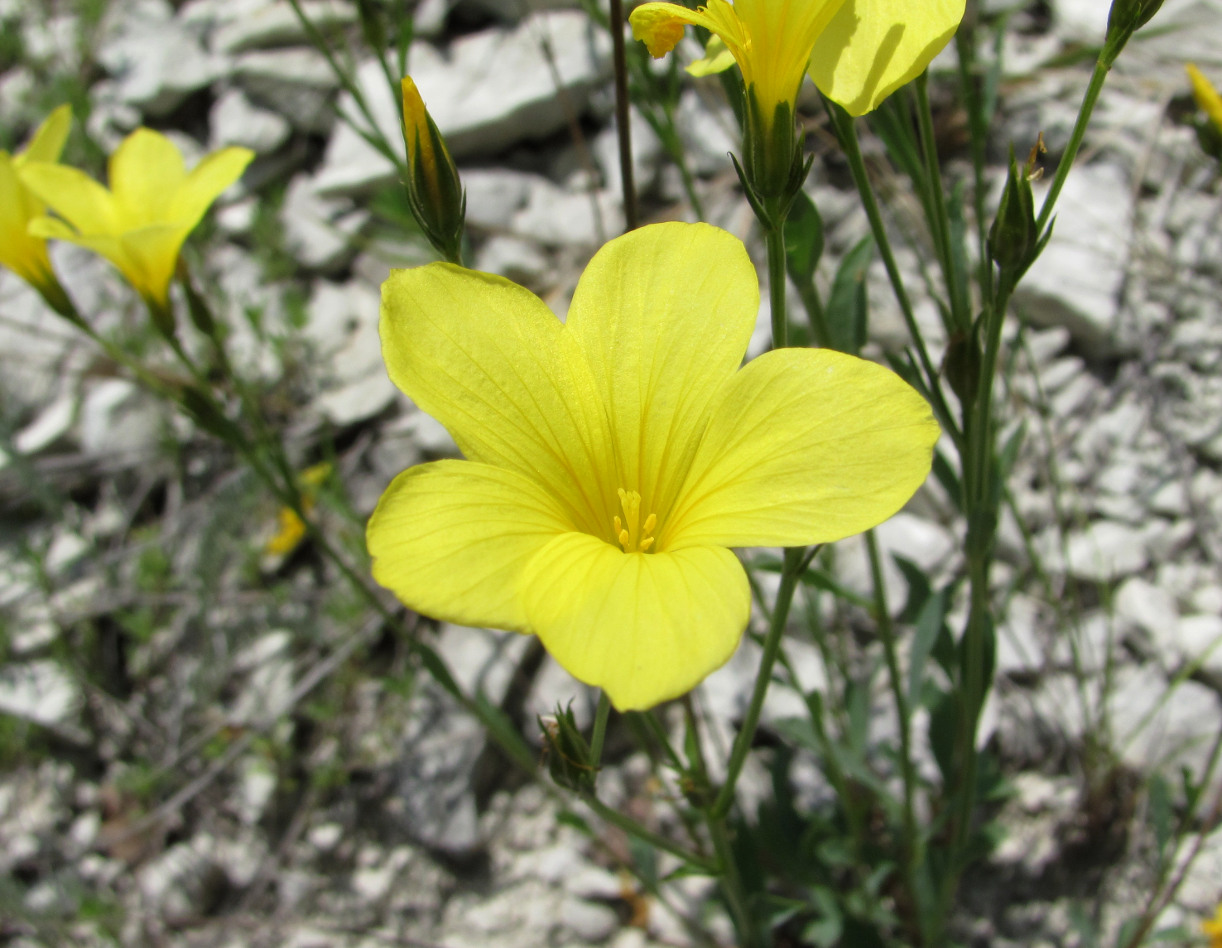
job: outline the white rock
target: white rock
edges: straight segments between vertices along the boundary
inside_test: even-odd
[[[1209,615],[1189,615],[1181,617],[1176,625],[1174,634],[1179,653],[1185,663],[1195,664],[1200,663],[1201,667],[1215,674],[1222,674],[1222,616],[1211,614]]]
[[[234,62],[232,76],[234,82],[247,92],[253,101],[287,118],[295,128],[317,133],[329,133],[335,122],[331,101],[339,82],[322,54],[312,48],[291,48],[280,50],[256,51],[240,55]]]
[[[377,329],[380,309],[380,296],[374,289],[359,283],[339,285],[318,281],[309,305],[309,321],[305,329],[305,337],[312,345],[320,366],[319,381],[322,393],[315,403],[315,408],[336,425],[347,425],[376,415],[395,400],[398,392],[385,371]]]
[[[310,179],[297,176],[288,187],[280,215],[286,245],[304,268],[324,273],[331,273],[343,268],[356,253],[355,237],[369,219],[368,212],[353,208],[348,201],[322,199]]]
[[[514,233],[549,247],[597,247],[623,230],[623,217],[618,195],[609,191],[569,193],[540,180],[532,190],[526,207],[514,216],[511,227]]]
[[[1119,337],[1117,322],[1120,295],[1129,258],[1128,240],[1135,211],[1130,186],[1123,172],[1114,166],[1101,164],[1076,167],[1068,179],[1057,204],[1055,229],[1051,241],[1021,282],[1014,296],[1037,325],[1064,325],[1080,342],[1109,353],[1128,348]],[[1037,207],[1047,190],[1046,186],[1036,192]]]
[[[47,659],[22,663],[12,663],[0,666],[0,711],[41,725],[58,725],[67,722],[80,705],[81,697],[80,688],[74,679],[65,672],[58,662]]]
[[[225,59],[205,51],[198,39],[177,22],[167,0],[133,0],[128,4],[113,5],[110,9],[123,19],[106,24],[107,41],[98,44],[96,54],[100,62],[117,81],[120,100],[138,106],[151,115],[162,115],[171,111],[191,93],[208,86],[226,71],[228,64]]]
[[[21,454],[35,454],[50,447],[69,433],[76,419],[79,399],[75,392],[63,392],[42,410],[31,423],[18,432],[14,439],[14,445]]]
[[[1149,562],[1144,533],[1136,528],[1112,521],[1095,521],[1082,530],[1070,534],[1066,546],[1066,555],[1062,554],[1059,530],[1053,529],[1046,531],[1037,538],[1037,545],[1048,569],[1063,570],[1080,579],[1096,582],[1110,582],[1141,571]]]
[[[82,400],[78,428],[78,439],[84,452],[95,457],[117,456],[129,462],[137,462],[156,455],[162,437],[163,423],[159,408],[146,393],[125,379],[105,379],[88,387]]]
[[[427,107],[456,160],[471,155],[495,153],[516,142],[551,135],[584,111],[591,94],[609,75],[610,38],[581,12],[564,11],[532,15],[512,30],[488,30],[455,40],[445,60],[421,43],[413,51],[412,74]],[[330,143],[318,183],[321,192],[331,194],[363,190],[395,178],[392,164],[347,125],[341,126]],[[382,136],[397,151],[402,140],[396,90],[388,89],[380,64],[373,60],[360,67],[356,77]],[[555,77],[540,49],[547,43],[554,58]],[[353,114],[355,105],[346,94],[339,107]]]
[[[287,119],[277,113],[254,105],[239,88],[228,89],[215,103],[210,116],[211,134],[211,148],[215,150],[228,145],[241,145],[261,154],[271,153],[284,144],[291,132],[291,127]]]
[[[516,213],[527,204],[533,187],[540,181],[546,180],[537,175],[501,168],[460,169],[460,173],[467,196],[467,213],[466,222],[469,227],[480,228],[495,232],[508,229]]]
[[[1203,772],[1212,743],[1217,736],[1219,707],[1218,696],[1209,688],[1188,680],[1171,685],[1160,671],[1148,665],[1141,668],[1122,668],[1117,672],[1108,701],[1108,711],[1121,756],[1126,763],[1142,772],[1157,771],[1171,774],[1186,765],[1199,780]]]
[[[1163,589],[1140,577],[1133,577],[1125,581],[1116,592],[1114,607],[1117,617],[1131,623],[1152,637],[1155,642],[1160,641],[1167,630],[1174,627],[1178,621],[1179,612],[1173,597]]]
[[[58,322],[35,291],[7,270],[0,267],[0,311],[5,315],[0,321],[0,351],[5,354],[3,371],[0,375],[0,392],[10,410],[46,413],[50,405],[61,396],[63,362],[76,341],[71,330]],[[33,450],[36,443],[50,444],[58,435],[54,430],[62,425],[62,414],[72,406],[60,405],[58,415],[48,415],[48,429],[28,437],[23,451]]]
[[[560,923],[587,943],[602,943],[614,933],[620,926],[618,915],[611,906],[574,897],[568,897],[561,904],[559,914]]]
[[[213,47],[225,53],[235,53],[254,48],[275,46],[304,45],[310,42],[310,34],[306,31],[292,6],[272,0],[264,0],[263,7],[231,20],[217,30],[213,37]],[[338,0],[305,0],[300,5],[302,13],[314,28],[326,35],[341,27],[355,23],[357,19],[356,5]]]
[[[237,790],[234,802],[238,815],[242,822],[248,825],[254,825],[261,819],[275,791],[277,780],[274,772],[266,760],[253,756],[244,757],[238,773]]]
[[[475,257],[474,268],[486,272],[500,275],[528,288],[541,289],[544,282],[543,278],[551,273],[551,262],[546,254],[533,242],[510,236],[494,236],[482,245]]]
[[[310,844],[320,851],[331,852],[339,843],[344,835],[344,827],[338,823],[326,823],[311,828],[307,835]]]

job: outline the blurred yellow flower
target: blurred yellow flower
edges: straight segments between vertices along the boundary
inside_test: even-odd
[[[1206,920],[1201,923],[1201,930],[1210,940],[1210,948],[1222,948],[1222,905],[1218,905],[1213,919]]]
[[[468,460],[442,460],[412,467],[393,480],[367,524],[374,578],[412,608],[446,621],[537,634],[556,660],[579,680],[601,687],[620,710],[647,708],[688,691],[734,653],[749,617],[750,593],[745,570],[729,547],[796,546],[835,540],[869,528],[895,513],[927,477],[938,428],[922,398],[889,369],[830,350],[780,349],[739,366],[759,313],[759,279],[741,241],[709,225],[670,223],[640,228],[603,246],[583,274],[562,324],[534,294],[504,279],[442,263],[393,272],[383,286],[380,330],[389,376],[418,406],[445,424]]]
[[[673,3],[651,2],[641,5],[629,16],[636,37],[646,42],[651,54],[658,58],[673,49],[681,37],[684,23],[705,27],[720,40],[739,65],[747,89],[753,87],[766,118],[783,102],[793,106],[803,76],[808,72],[822,92],[855,116],[874,110],[886,96],[921,73],[952,37],[964,14],[965,0],[734,0],[710,0],[707,6],[692,11]],[[696,67],[701,73],[729,67],[729,57],[713,55]]]
[[[1195,100],[1198,106],[1205,114],[1218,132],[1222,134],[1222,97],[1217,90],[1194,64],[1189,63],[1185,66],[1191,82]]]
[[[26,148],[12,156],[0,149],[0,265],[8,268],[45,295],[58,287],[43,238],[29,234],[29,223],[46,213],[46,205],[27,187],[25,179],[32,162],[57,163],[69,132],[71,121],[71,106],[63,105],[53,111],[36,131]]]
[[[266,543],[264,549],[268,555],[281,556],[289,554],[299,546],[306,534],[306,525],[299,515],[292,508],[285,506],[278,511],[278,530]],[[306,469],[300,476],[301,486],[301,508],[307,516],[313,511],[317,502],[318,489],[331,474],[332,466],[329,462],[324,462]]]
[[[229,147],[208,155],[188,174],[181,152],[168,138],[155,131],[140,127],[125,139],[111,156],[108,164],[109,190],[78,169],[45,163],[30,163],[25,175],[28,186],[64,219],[41,217],[30,223],[30,233],[41,238],[61,239],[85,246],[110,260],[156,312],[168,312],[168,292],[182,244],[216,198],[239,178],[255,154],[246,148]]]

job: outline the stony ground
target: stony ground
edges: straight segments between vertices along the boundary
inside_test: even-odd
[[[308,545],[284,558],[263,551],[276,526],[276,504],[213,443],[133,387],[6,273],[0,273],[0,424],[9,436],[0,474],[0,945],[102,944],[219,946],[634,946],[692,944],[684,918],[700,918],[728,945],[725,920],[709,916],[707,882],[684,880],[664,903],[643,898],[628,872],[626,840],[559,820],[566,801],[543,784],[523,782],[485,750],[479,726],[416,673],[405,649]],[[1153,879],[1142,786],[1152,774],[1203,773],[1222,728],[1222,191],[1188,124],[1186,59],[1222,81],[1222,2],[1172,0],[1120,60],[1059,210],[1055,239],[1016,299],[1005,416],[1026,432],[1013,479],[1016,511],[1003,525],[997,592],[1008,604],[985,730],[1017,792],[998,816],[1008,836],[965,894],[964,931],[979,945],[1082,945],[1074,906],[1088,905],[1108,933],[1144,904]],[[455,453],[447,433],[399,396],[384,375],[376,338],[378,287],[389,269],[429,259],[405,228],[393,169],[334,114],[355,109],[283,0],[126,0],[70,4],[0,0],[6,47],[0,75],[0,122],[13,138],[67,95],[89,91],[88,135],[105,150],[142,121],[170,131],[192,157],[229,142],[253,147],[258,160],[214,216],[198,270],[226,304],[241,372],[261,382],[266,411],[303,465],[329,458],[337,486],[319,505],[337,544],[359,556],[362,521],[393,474],[419,459]],[[476,267],[505,274],[541,293],[559,312],[592,249],[621,229],[607,36],[571,3],[422,0],[409,67],[464,172]],[[987,3],[986,11],[1014,10],[1003,48],[1002,133],[1023,153],[1043,131],[1052,167],[1068,135],[1092,59],[1069,55],[1099,40],[1108,5],[1099,0]],[[592,697],[524,640],[494,632],[420,625],[467,689],[479,688],[532,732],[534,716],[568,701],[588,721]],[[759,244],[727,160],[733,124],[714,84],[690,84],[677,119],[708,219]],[[945,578],[961,563],[950,501],[933,483],[879,533],[886,548]],[[1222,896],[1222,840],[1214,788],[1185,848],[1201,850],[1161,922],[1193,932]],[[55,258],[83,313],[141,345],[141,313],[104,264],[62,246]],[[812,102],[810,143],[821,153],[810,182],[835,260],[865,232],[864,220]],[[652,217],[687,216],[680,179],[640,116],[634,118],[636,176]],[[697,694],[714,737],[730,734],[748,694],[757,652],[751,642]],[[599,787],[648,823],[661,808],[644,761],[625,750]],[[904,332],[880,266],[869,271],[873,339],[902,346]],[[395,141],[394,104],[376,61],[358,53],[356,75],[374,117]],[[333,40],[359,37],[355,3],[303,0],[307,12]],[[852,540],[838,547],[835,569],[848,588],[867,589],[863,552]],[[808,688],[830,680],[817,652],[795,628],[791,649]],[[944,146],[953,174],[966,174],[953,111],[946,109]],[[897,178],[892,215],[898,233],[919,233]],[[771,696],[765,726],[796,712],[793,693]],[[915,237],[900,262],[918,287],[923,249]],[[897,610],[905,581],[897,568],[888,581]],[[867,141],[886,187],[880,145]],[[879,731],[892,726],[880,694]],[[752,351],[766,344],[767,312]]]

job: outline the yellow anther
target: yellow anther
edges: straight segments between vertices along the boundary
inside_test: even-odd
[[[624,552],[647,552],[654,542],[653,532],[657,524],[657,516],[652,513],[647,516],[642,527],[640,520],[641,496],[635,491],[627,491],[621,488],[617,491],[624,517],[613,516],[614,532]]]

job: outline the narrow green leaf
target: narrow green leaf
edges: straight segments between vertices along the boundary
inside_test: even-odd
[[[841,263],[834,278],[827,308],[827,321],[833,349],[856,355],[865,341],[867,328],[867,308],[866,275],[874,250],[873,236],[866,236],[847,253]]]

